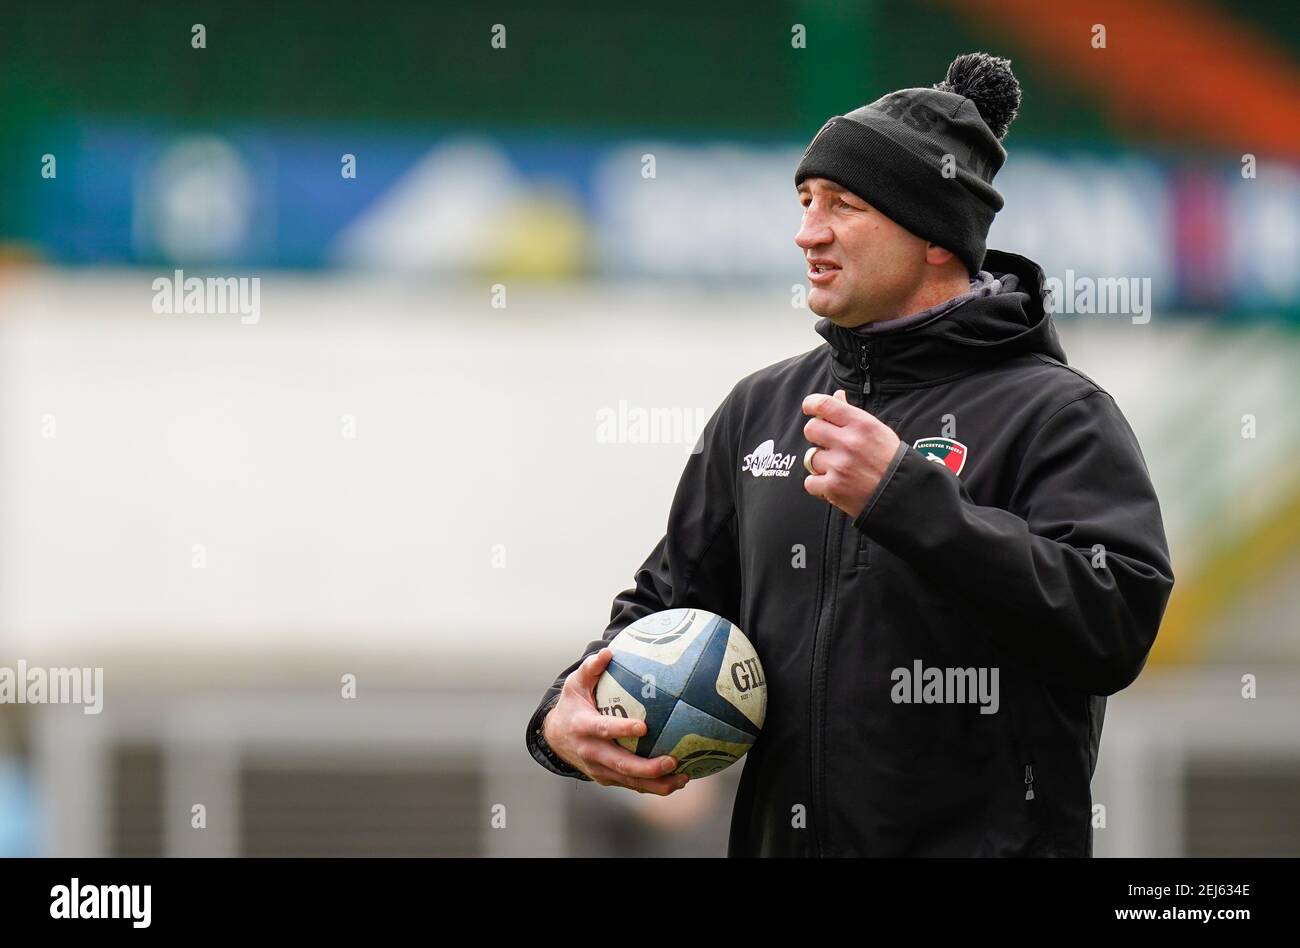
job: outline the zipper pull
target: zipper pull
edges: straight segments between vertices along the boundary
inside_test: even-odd
[[[865,341],[861,341],[860,346],[858,362],[858,366],[863,373],[863,380],[861,392],[865,408],[866,397],[870,391],[869,358],[869,343]]]
[[[1032,764],[1026,764],[1025,769],[1025,776],[1024,780],[1026,787],[1025,801],[1029,801],[1034,799]]]

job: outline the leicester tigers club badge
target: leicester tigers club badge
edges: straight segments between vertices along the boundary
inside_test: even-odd
[[[959,475],[964,467],[967,456],[967,449],[965,445],[953,439],[942,437],[919,438],[912,446],[929,460],[946,466],[955,475]]]

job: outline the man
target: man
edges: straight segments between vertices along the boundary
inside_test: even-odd
[[[937,87],[899,91],[824,124],[805,153],[794,178],[805,216],[795,240],[809,261],[810,303],[825,345],[741,379],[711,418],[681,477],[664,536],[614,605],[610,627],[548,690],[528,726],[528,745],[536,760],[557,773],[662,795],[683,785],[671,758],[643,759],[612,742],[645,726],[597,714],[590,694],[611,653],[601,647],[629,623],[661,609],[690,606],[718,613],[745,631],[759,652],[769,684],[765,729],[745,759],[731,824],[729,855],[1091,856],[1091,787],[1107,697],[1135,680],[1153,643],[1173,581],[1158,503],[1133,433],[1109,394],[1067,364],[1044,300],[1043,271],[1024,257],[984,249],[987,231],[1002,200],[991,181],[1007,156],[1000,142],[1020,102],[1009,62],[980,53],[959,57]]]

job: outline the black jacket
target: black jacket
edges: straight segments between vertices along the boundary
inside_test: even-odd
[[[922,326],[868,335],[820,320],[815,327],[827,344],[753,373],[735,386],[704,428],[701,450],[689,457],[671,507],[666,533],[635,575],[635,586],[615,597],[611,624],[583,655],[596,651],[629,623],[654,611],[685,606],[707,609],[735,622],[755,644],[768,678],[768,708],[763,732],[745,759],[731,824],[729,855],[886,856],[1092,855],[1090,779],[1095,769],[1106,697],[1135,680],[1153,643],[1173,581],[1158,503],[1136,439],[1112,397],[1066,363],[1050,315],[1043,311],[1043,271],[1024,257],[989,250],[984,269],[1018,277],[1017,289],[969,301]],[[903,439],[887,475],[856,520],[803,490],[803,398],[841,388]],[[924,700],[960,692],[911,690],[900,669],[929,682],[936,668],[955,689],[959,669],[997,669],[997,706]],[[549,770],[580,777],[538,748],[537,731],[574,662],[548,690],[528,726],[528,749]]]

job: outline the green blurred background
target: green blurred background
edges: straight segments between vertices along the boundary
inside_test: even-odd
[[[1094,789],[1097,855],[1300,854],[1300,470],[1300,342],[1300,30],[1292,3],[958,0],[617,5],[290,2],[71,3],[10,5],[0,31],[0,156],[11,171],[0,207],[0,630],[0,662],[104,667],[105,711],[0,704],[0,854],[722,854],[738,767],[663,800],[551,778],[523,751],[523,725],[550,678],[606,625],[610,601],[660,536],[676,480],[701,424],[742,375],[818,344],[811,313],[791,302],[802,272],[792,174],[802,148],[825,120],[897,88],[937,83],[954,55],[980,48],[1011,58],[1025,95],[997,184],[1007,200],[989,244],[1038,259],[1051,278],[1150,279],[1150,320],[1119,313],[1057,316],[1070,361],[1112,391],[1137,430],[1164,508],[1179,583],[1147,672],[1110,705]],[[260,280],[259,319],[156,313],[153,282],[176,273]],[[651,436],[631,425],[611,444],[596,433],[609,411],[664,420]],[[356,675],[358,698],[339,697],[344,675]]]

